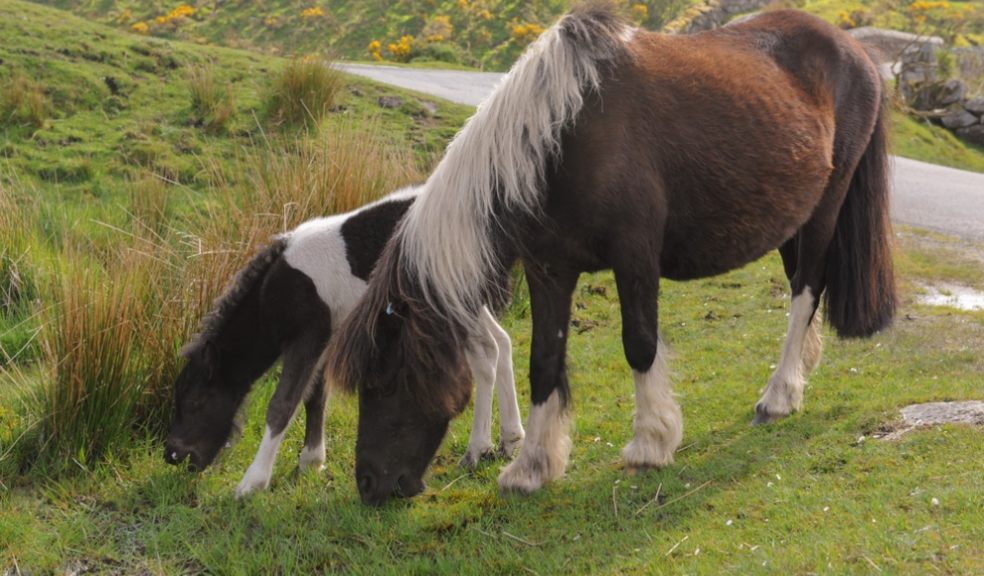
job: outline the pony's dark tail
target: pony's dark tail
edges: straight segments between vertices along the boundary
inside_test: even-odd
[[[889,215],[889,165],[888,161],[886,104],[882,102],[872,136],[854,173],[837,221],[835,231],[826,259],[826,288],[824,294],[827,320],[842,338],[867,337],[891,324],[896,310],[896,289],[892,258],[892,233]]]

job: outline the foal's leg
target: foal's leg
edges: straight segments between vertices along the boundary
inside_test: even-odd
[[[629,262],[617,265],[614,270],[621,305],[623,347],[626,358],[632,369],[635,386],[636,411],[634,415],[633,438],[622,451],[626,469],[631,472],[669,465],[673,462],[673,456],[682,439],[682,413],[671,392],[670,377],[666,362],[667,350],[658,336],[658,253],[653,251]]]
[[[267,410],[265,434],[255,457],[238,486],[236,490],[236,497],[241,498],[255,491],[264,489],[268,487],[279,448],[298,405],[304,396],[321,351],[327,339],[315,333],[306,333],[289,344],[284,351],[281,377]]]
[[[577,280],[578,273],[546,274],[527,266],[527,279],[531,296],[533,323],[533,331],[530,370],[532,408],[529,415],[526,438],[522,444],[518,458],[503,470],[498,478],[501,490],[529,493],[538,489],[545,483],[562,475],[566,467],[571,447],[567,409],[568,385],[565,369],[565,360],[572,294]]]
[[[460,461],[460,466],[470,470],[475,468],[481,459],[492,454],[493,446],[491,437],[493,390],[496,378],[497,360],[499,353],[498,344],[490,332],[487,331],[470,339],[466,356],[476,388],[472,427],[467,451]]]
[[[512,349],[511,340],[508,334],[498,323],[487,308],[483,308],[482,315],[482,320],[497,344],[498,352],[496,367],[495,390],[499,406],[500,422],[500,441],[498,450],[499,454],[507,458],[512,458],[525,436],[517,399],[512,359]]]
[[[299,470],[304,471],[310,469],[322,471],[326,457],[324,438],[324,420],[327,397],[327,390],[321,370],[317,369],[317,374],[311,380],[309,395],[305,402],[305,434],[304,445],[299,458]]]

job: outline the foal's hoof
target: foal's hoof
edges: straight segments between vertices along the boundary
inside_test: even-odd
[[[496,458],[496,451],[490,446],[485,448],[475,449],[469,448],[459,462],[459,467],[470,472],[475,470],[481,461],[492,460]]]
[[[512,460],[518,452],[522,445],[524,438],[523,436],[510,440],[501,439],[496,450],[498,457],[508,460]]]

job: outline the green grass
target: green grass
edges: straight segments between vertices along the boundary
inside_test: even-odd
[[[728,275],[692,283],[664,282],[661,307],[664,336],[674,349],[675,386],[685,415],[685,439],[674,466],[637,477],[622,472],[619,450],[629,438],[632,407],[631,381],[620,351],[618,306],[610,273],[585,276],[578,291],[569,362],[575,402],[574,450],[567,476],[527,499],[496,494],[497,463],[486,463],[469,476],[454,466],[467,443],[470,412],[456,420],[429,476],[429,491],[408,502],[394,502],[377,511],[360,505],[352,479],[356,408],[351,398],[333,399],[327,425],[329,460],[325,474],[294,475],[302,427],[293,425],[270,491],[238,503],[230,496],[260,440],[264,407],[272,392],[269,381],[253,393],[245,435],[214,468],[199,476],[165,466],[158,444],[148,440],[64,479],[6,478],[0,517],[0,565],[45,572],[80,563],[99,571],[171,573],[204,571],[227,574],[347,571],[357,573],[732,573],[978,573],[984,568],[983,481],[979,466],[981,430],[955,425],[918,431],[890,443],[876,438],[893,425],[899,407],[915,402],[980,398],[983,366],[984,314],[921,306],[906,288],[897,325],[871,340],[843,342],[827,335],[824,361],[811,378],[804,411],[768,427],[751,427],[752,407],[779,354],[788,297],[779,259],[772,256]],[[948,278],[953,265],[923,234],[905,232],[899,262],[903,285]],[[529,335],[528,309],[521,294],[504,321],[514,340],[522,403],[525,407]]]

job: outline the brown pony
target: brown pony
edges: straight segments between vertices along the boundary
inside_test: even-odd
[[[637,388],[633,438],[622,452],[627,468],[638,469],[670,465],[682,435],[681,412],[672,395],[657,327],[659,278],[680,280],[707,277],[740,267],[778,247],[791,287],[789,327],[780,362],[754,412],[759,424],[790,414],[801,406],[806,375],[819,361],[820,348],[814,315],[823,296],[827,319],[841,337],[865,337],[890,324],[895,310],[895,289],[890,250],[886,143],[882,86],[875,66],[850,36],[810,15],[778,10],[695,36],[666,36],[631,28],[605,7],[594,4],[574,9],[533,44],[454,140],[382,256],[364,298],[340,328],[328,351],[327,375],[340,386],[360,393],[360,422],[355,475],[363,501],[376,504],[416,486],[468,392],[467,379],[462,377],[465,343],[478,328],[482,303],[495,300],[496,279],[520,259],[531,293],[533,335],[530,374],[533,404],[520,456],[498,477],[502,490],[532,492],[564,472],[570,447],[566,425],[569,396],[565,359],[572,292],[580,272],[613,269],[621,304],[623,348]]]

